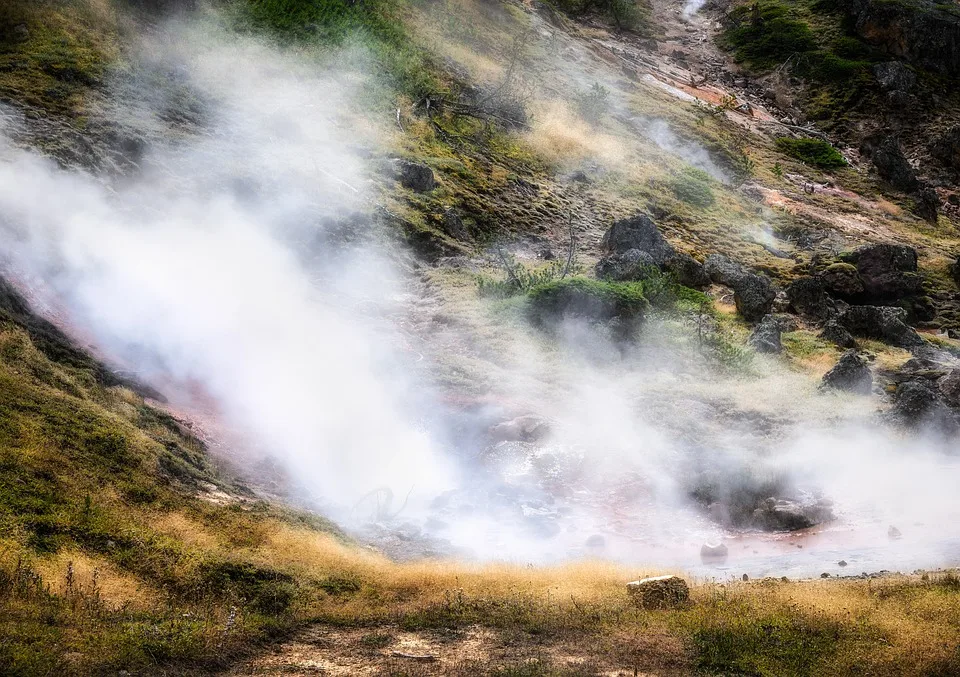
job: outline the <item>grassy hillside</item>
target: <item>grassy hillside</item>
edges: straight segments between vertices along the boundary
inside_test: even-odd
[[[878,579],[696,583],[689,606],[669,611],[640,611],[628,598],[623,585],[641,572],[598,562],[538,569],[517,566],[474,567],[445,561],[398,564],[354,542],[320,517],[263,501],[217,464],[187,425],[144,398],[144,388],[116,376],[35,315],[10,287],[0,287],[0,673],[14,675],[85,674],[206,674],[225,669],[309,624],[359,630],[359,652],[379,661],[397,633],[412,632],[456,641],[478,627],[516,650],[501,658],[485,657],[464,668],[465,674],[524,675],[592,674],[601,668],[678,674],[823,675],[960,674],[960,581],[950,573]],[[764,255],[758,246],[731,234],[735,225],[755,217],[731,187],[658,155],[602,179],[588,199],[552,179],[562,169],[556,137],[574,145],[583,138],[528,135],[520,123],[457,108],[467,83],[408,32],[409,15],[430,5],[388,0],[225,0],[220,4],[237,30],[268,34],[295,48],[341,46],[361,39],[383,70],[370,97],[405,129],[396,150],[428,165],[439,175],[440,187],[424,195],[390,186],[384,191],[385,215],[426,255],[475,251],[495,236],[547,234],[583,205],[597,223],[652,203],[670,212],[667,234],[698,255],[722,245],[749,258]],[[0,100],[20,107],[37,120],[84,132],[110,67],[123,68],[128,2],[0,1]],[[683,123],[709,140],[737,139],[719,111],[667,108],[664,95],[635,103]],[[561,9],[617,23],[624,3],[557,2]],[[447,230],[445,214],[453,207],[461,213],[470,237],[457,239]],[[579,668],[553,658],[544,648],[558,646],[584,660]],[[796,25],[788,25],[814,54],[826,50]],[[814,335],[797,331],[786,341],[809,351]],[[755,49],[755,34],[731,36],[739,49]],[[771,275],[789,275],[793,262],[768,262]],[[594,129],[579,120],[561,131],[586,136]],[[768,165],[791,162],[769,143]],[[751,168],[741,152],[743,174],[770,174],[770,167]],[[759,6],[772,22],[789,14]],[[667,165],[667,178],[651,173]]]

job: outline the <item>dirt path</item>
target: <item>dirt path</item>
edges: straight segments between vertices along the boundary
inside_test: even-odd
[[[471,628],[454,632],[415,632],[386,629],[348,629],[314,626],[268,652],[238,666],[227,674],[237,676],[272,675],[476,675],[499,669],[510,668],[518,670],[517,674],[545,674],[551,671],[574,671],[578,674],[616,677],[655,674],[660,675],[685,674],[689,668],[683,644],[674,637],[658,635],[612,639],[608,642],[545,642],[530,635],[504,635],[482,628]]]

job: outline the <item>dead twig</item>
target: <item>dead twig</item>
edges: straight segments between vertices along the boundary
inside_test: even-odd
[[[437,656],[429,654],[413,654],[397,651],[392,651],[390,655],[393,657],[425,662],[437,661]]]
[[[565,278],[570,271],[574,256],[576,244],[575,237],[572,211],[568,211],[569,240],[568,257],[560,278],[561,280]]]
[[[401,109],[398,107],[396,110],[396,122],[399,128],[402,133],[406,133],[402,125],[401,118]]]

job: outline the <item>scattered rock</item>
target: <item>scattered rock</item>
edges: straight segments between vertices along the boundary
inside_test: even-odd
[[[839,315],[838,322],[841,326],[855,336],[878,339],[897,347],[910,348],[921,346],[926,344],[916,331],[905,323],[907,312],[901,308],[876,306],[851,306]]]
[[[838,562],[838,566],[843,567],[849,566],[848,565],[848,564],[845,560],[841,560]]]
[[[448,208],[444,211],[443,220],[444,230],[450,235],[456,239],[461,241],[465,241],[470,239],[469,233],[459,213],[453,208]]]
[[[712,282],[732,288],[734,288],[744,276],[748,274],[746,270],[738,263],[724,256],[717,254],[711,254],[705,259],[704,266],[705,271]]]
[[[960,256],[954,263],[950,265],[950,272],[952,276],[955,283],[960,287]]]
[[[922,278],[918,273],[918,259],[916,250],[906,245],[884,244],[874,244],[861,247],[845,257],[855,265],[864,288],[862,301],[867,305],[887,301],[896,301],[905,296],[917,295],[923,293]]]
[[[823,572],[822,574],[821,572],[821,578],[825,579],[831,577],[831,574],[827,572]]]
[[[403,187],[407,188],[416,192],[426,192],[432,190],[436,187],[436,179],[433,170],[425,164],[419,163],[404,159],[396,159],[392,161],[394,175]]]
[[[695,289],[703,289],[709,286],[711,281],[703,266],[690,255],[683,253],[678,253],[665,261],[662,267],[665,271],[671,273],[679,284]]]
[[[824,283],[821,279],[812,277],[800,277],[789,284],[785,291],[790,306],[796,313],[818,320],[823,320],[836,314],[836,306],[825,292]]]
[[[782,352],[783,348],[781,341],[781,326],[778,320],[772,315],[766,315],[755,328],[749,339],[749,343],[757,352],[762,353],[774,354]]]
[[[689,599],[689,587],[685,580],[677,576],[671,575],[666,575],[634,581],[627,584],[627,592],[638,606],[645,609],[665,609],[676,608],[687,603]]]
[[[742,576],[742,581],[745,582],[749,581],[749,577],[748,574],[744,573]]]
[[[599,534],[594,534],[587,538],[585,544],[587,548],[594,549],[603,549],[606,545],[606,541],[605,537]]]
[[[550,424],[545,418],[534,415],[523,415],[508,421],[503,422],[490,428],[489,435],[494,442],[510,441],[537,442],[547,437],[550,432]]]
[[[617,254],[633,249],[639,250],[648,254],[658,266],[662,265],[676,254],[675,250],[663,236],[651,218],[643,213],[615,222],[603,237],[603,244],[609,252]]]
[[[890,525],[887,532],[888,538],[892,540],[896,540],[901,538],[902,534],[900,530],[896,527],[892,525]]]
[[[702,545],[700,552],[701,561],[704,563],[719,563],[725,561],[728,556],[728,547],[722,543],[717,543],[707,542]]]
[[[852,349],[857,347],[857,343],[854,337],[848,331],[835,321],[831,320],[825,323],[819,335],[819,338],[833,343],[839,347],[847,349]]]
[[[11,31],[11,35],[13,42],[18,43],[27,41],[30,37],[30,31],[26,24],[21,23],[15,26]]]
[[[942,398],[947,405],[960,410],[960,369],[955,369],[947,375],[941,378],[938,382],[938,388]]]
[[[892,61],[888,62],[874,64],[873,71],[878,83],[883,90],[890,92],[901,92],[906,93],[910,91],[916,83],[916,75],[911,69],[901,62],[897,61]]]
[[[919,379],[899,384],[896,391],[894,405],[890,412],[890,416],[898,423],[908,427],[928,426],[943,431],[951,431],[957,427],[957,419],[940,398],[938,391],[924,380]]]
[[[734,300],[738,311],[745,320],[752,322],[761,319],[771,311],[776,296],[776,292],[768,278],[748,272],[746,275],[739,279],[734,287]]]
[[[914,195],[914,204],[913,213],[928,222],[934,224],[938,223],[938,217],[940,209],[940,198],[935,189],[925,184],[921,184]]]
[[[896,137],[888,134],[879,134],[864,139],[860,149],[862,154],[871,160],[879,176],[898,190],[909,192],[916,190],[918,186],[917,178],[913,169],[903,154],[899,141]]]
[[[956,126],[949,130],[935,141],[930,148],[932,156],[948,167],[952,168],[956,170],[960,170],[960,126]]]
[[[848,263],[837,262],[829,266],[821,273],[820,278],[823,282],[824,288],[832,294],[841,298],[856,298],[864,292],[864,284],[860,277],[856,266]]]
[[[867,395],[871,393],[873,381],[872,374],[866,362],[855,350],[851,349],[843,354],[837,364],[824,375],[820,387]]]
[[[618,281],[636,281],[646,279],[652,276],[657,268],[656,262],[649,253],[637,249],[629,249],[621,253],[615,253],[603,258],[596,264],[595,275],[599,279]]]
[[[769,531],[794,531],[811,527],[833,519],[833,513],[829,502],[817,500],[801,501],[770,497],[765,500],[753,513],[753,524],[758,528]]]

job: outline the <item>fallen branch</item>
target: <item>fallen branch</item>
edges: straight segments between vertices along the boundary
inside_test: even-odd
[[[397,651],[392,651],[390,655],[393,657],[426,662],[431,662],[437,660],[436,655],[424,654],[413,654]]]
[[[406,133],[402,125],[401,120],[401,109],[398,107],[396,110],[396,122],[399,128],[402,133]]]

